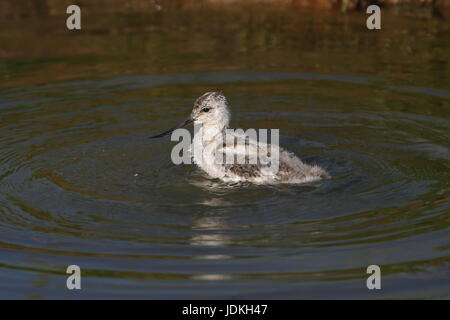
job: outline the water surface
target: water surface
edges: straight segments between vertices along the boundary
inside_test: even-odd
[[[450,195],[450,146],[449,25],[445,20],[418,20],[387,15],[386,29],[375,35],[359,27],[365,17],[355,13],[343,16],[327,13],[270,15],[262,12],[222,25],[226,33],[221,33],[217,13],[192,13],[172,26],[162,18],[156,22],[129,16],[108,20],[113,27],[102,33],[93,15],[83,34],[69,34],[63,30],[44,33],[57,23],[57,18],[26,22],[6,19],[0,37],[11,40],[1,44],[0,87],[0,298],[262,298],[449,298],[450,289],[449,255]],[[319,164],[330,172],[332,179],[295,186],[228,185],[208,178],[193,165],[172,165],[169,154],[175,142],[146,139],[153,133],[176,124],[190,113],[193,101],[205,91],[222,89],[233,107],[232,126],[244,128],[280,128],[281,144],[309,163]],[[65,268],[73,263],[82,267],[82,291],[67,291]],[[373,263],[382,267],[382,291],[368,291],[366,268]],[[212,19],[209,29],[199,28]]]

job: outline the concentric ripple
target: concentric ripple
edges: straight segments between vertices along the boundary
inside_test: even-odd
[[[383,269],[383,291],[377,297],[448,297],[448,287],[450,204],[450,92],[428,88],[392,86],[383,80],[348,76],[294,73],[217,72],[208,73],[136,76],[0,90],[0,282],[3,289],[11,288],[12,296],[21,296],[20,288],[31,287],[43,297],[61,297],[70,294],[65,290],[66,266],[76,264],[83,268],[83,297],[216,298],[264,298],[337,297],[371,297],[365,285],[367,265],[378,264]],[[280,128],[282,145],[309,163],[318,163],[331,173],[332,179],[296,186],[229,185],[208,178],[194,166],[171,164],[170,154],[173,143],[170,139],[148,140],[149,134],[175,124],[189,113],[193,100],[203,92],[222,88],[233,106],[233,126],[245,128]]]

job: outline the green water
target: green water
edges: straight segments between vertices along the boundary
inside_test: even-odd
[[[365,14],[255,8],[251,10],[189,10],[148,14],[103,14],[96,9],[83,14],[83,31],[67,32],[64,16],[35,15],[0,20],[0,298],[291,298],[448,298],[450,293],[450,239],[448,230],[450,223],[450,26],[448,20],[407,17],[383,12],[383,30],[370,32],[365,27]],[[190,113],[193,101],[205,91],[222,90],[231,103],[233,128],[280,128],[280,144],[309,163],[316,163],[327,169],[333,178],[314,183],[295,186],[230,186],[208,178],[193,165],[175,165],[170,161],[171,139],[149,140],[148,135],[176,124]],[[82,268],[82,290],[77,292],[66,290],[66,267],[75,263]],[[382,290],[368,290],[366,268],[373,263],[382,267]]]

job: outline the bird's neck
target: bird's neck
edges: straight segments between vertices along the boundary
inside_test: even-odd
[[[208,143],[213,140],[219,135],[223,135],[228,127],[228,122],[222,122],[220,123],[206,123],[208,124],[202,123],[195,123],[194,126],[194,140],[203,142],[203,144]]]

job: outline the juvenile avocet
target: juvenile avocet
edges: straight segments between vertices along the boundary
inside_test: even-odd
[[[246,181],[261,184],[290,183],[303,183],[318,180],[329,176],[325,170],[316,165],[309,165],[304,163],[292,153],[274,145],[269,145],[264,142],[254,140],[239,133],[231,133],[235,145],[224,143],[230,139],[227,131],[230,120],[230,114],[228,102],[223,94],[216,92],[207,92],[195,101],[190,117],[178,125],[168,130],[149,138],[159,138],[170,134],[176,129],[183,127],[193,122],[200,129],[194,133],[193,144],[193,161],[210,176],[226,182],[241,182]],[[237,159],[236,155],[242,156],[243,149],[246,155],[246,162],[227,162],[223,157],[231,155],[233,159]],[[278,147],[278,156],[275,162],[270,156],[271,148]],[[268,157],[263,159],[259,157],[257,163],[249,161],[249,154],[261,157],[261,153]],[[260,150],[269,150],[265,154]]]

